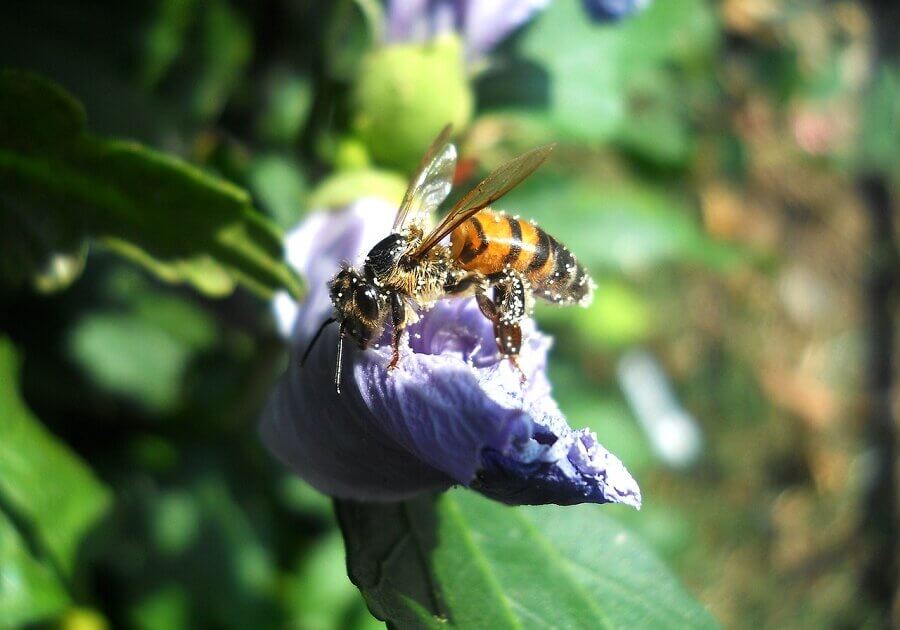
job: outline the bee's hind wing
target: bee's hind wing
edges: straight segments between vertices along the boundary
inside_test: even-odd
[[[447,197],[451,189],[456,168],[457,152],[455,145],[450,142],[452,127],[448,124],[443,129],[430,146],[411,180],[395,219],[393,227],[393,232],[398,233],[410,226],[418,224],[422,230],[427,223],[428,215],[438,207]]]

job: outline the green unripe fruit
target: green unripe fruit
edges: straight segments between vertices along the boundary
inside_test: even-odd
[[[386,46],[370,52],[362,61],[354,89],[354,126],[358,136],[367,144],[371,153],[378,162],[408,171],[418,163],[423,152],[445,124],[452,123],[457,130],[464,128],[470,121],[473,109],[473,94],[466,76],[461,44],[456,36],[446,36],[426,44],[402,44]]]
[[[363,168],[370,166],[370,162],[368,150],[364,143],[354,138],[342,138],[337,141],[334,151],[333,161],[334,165],[337,170],[351,170]]]

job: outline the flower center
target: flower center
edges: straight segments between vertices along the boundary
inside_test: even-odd
[[[422,314],[421,319],[410,327],[409,344],[415,353],[433,355],[456,355],[464,361],[471,363],[474,367],[483,368],[496,363],[501,359],[494,340],[492,324],[479,310],[473,298],[441,300],[430,310]]]

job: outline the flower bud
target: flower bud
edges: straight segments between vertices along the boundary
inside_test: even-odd
[[[354,89],[354,126],[358,135],[368,146],[371,153],[378,162],[406,170],[412,169],[420,158],[423,150],[445,124],[452,123],[455,129],[465,128],[471,118],[473,109],[473,94],[466,76],[461,44],[457,36],[449,35],[424,44],[396,44],[384,46],[369,53],[362,62]]]

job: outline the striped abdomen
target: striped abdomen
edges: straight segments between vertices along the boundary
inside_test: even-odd
[[[584,268],[564,246],[536,225],[489,209],[483,209],[458,227],[451,234],[451,256],[462,269],[488,275],[501,273],[509,266],[527,278],[535,295],[551,302],[565,304],[580,302],[586,305],[592,297],[593,283]]]

